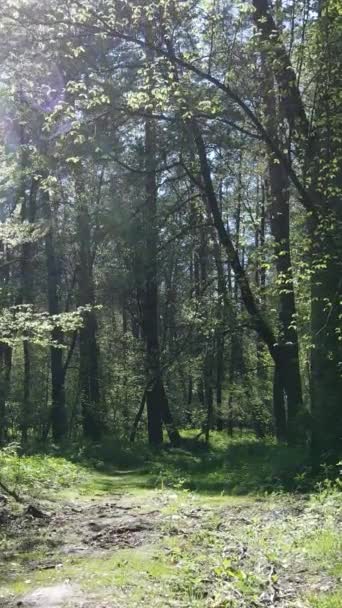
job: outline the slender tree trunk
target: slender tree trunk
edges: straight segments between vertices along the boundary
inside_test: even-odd
[[[4,444],[7,438],[8,423],[7,416],[7,401],[9,396],[12,361],[12,350],[10,346],[4,343],[0,343],[0,446]]]
[[[230,393],[228,401],[228,414],[227,427],[228,433],[230,437],[233,437],[234,431],[234,425],[233,404],[233,397],[231,393]]]
[[[223,431],[224,425],[223,419],[222,404],[222,388],[224,373],[224,335],[221,331],[217,337],[216,348],[216,429],[219,431]]]
[[[207,443],[209,440],[210,431],[213,427],[214,418],[213,399],[213,392],[212,388],[211,379],[212,370],[210,364],[210,368],[208,371],[208,376],[210,373],[210,376],[205,383],[205,399],[207,411],[207,417],[205,427],[205,439]]]
[[[145,180],[146,196],[144,208],[144,224],[146,232],[145,251],[145,281],[143,297],[143,331],[146,347],[146,367],[148,383],[150,387],[147,391],[147,412],[148,434],[150,444],[158,446],[163,442],[162,396],[162,383],[160,365],[159,338],[158,282],[157,275],[157,207],[156,158],[156,139],[155,124],[153,120],[147,119],[145,123],[145,166],[146,176]],[[153,61],[153,56],[148,59]]]
[[[214,418],[213,403],[213,374],[214,370],[213,365],[214,360],[213,345],[208,338],[205,347],[205,353],[203,363],[203,372],[202,376],[203,380],[203,394],[206,411],[205,432],[205,438],[208,443],[209,437],[210,431],[213,427]],[[208,240],[202,224],[200,227],[200,241],[198,249],[199,271],[199,289],[200,295],[203,295],[206,289],[208,278]]]
[[[255,273],[255,281],[259,295],[259,301],[261,309],[265,309],[265,298],[266,276],[266,272],[263,264],[264,260],[265,230],[266,230],[266,214],[265,203],[266,197],[265,192],[266,188],[263,182],[259,191],[259,183],[257,189],[257,213],[258,225],[255,232],[255,247],[258,254],[258,261]],[[257,366],[256,372],[259,398],[262,408],[263,413],[269,409],[268,404],[268,400],[266,394],[266,389],[268,376],[265,367],[265,346],[259,336],[257,336],[256,348]],[[275,419],[275,409],[273,406],[273,413]],[[263,433],[266,431],[264,426]],[[269,401],[272,403],[272,397]],[[262,413],[262,418],[264,417]]]
[[[21,434],[23,443],[26,443],[28,439],[28,431],[31,425],[32,419],[31,386],[31,347],[25,339],[23,345],[24,372],[23,383],[23,402],[21,426]],[[21,271],[21,291],[19,301],[20,304],[28,304],[33,302],[33,277],[32,262],[34,251],[34,243],[27,241],[22,246]],[[38,181],[32,178],[29,195],[26,195],[25,184],[23,184],[23,189],[21,197],[21,218],[23,222],[34,223],[36,215],[36,199],[38,187]]]
[[[188,380],[187,404],[186,415],[187,424],[191,425],[192,423],[192,407],[193,393],[193,380],[191,375],[189,375]]]
[[[224,425],[222,407],[222,387],[224,379],[224,365],[225,343],[225,338],[224,331],[228,317],[232,317],[229,301],[229,298],[226,286],[220,246],[214,233],[213,237],[214,243],[213,249],[217,273],[218,305],[217,315],[218,319],[218,326],[216,332],[216,429],[222,432]]]
[[[0,446],[6,442],[8,429],[7,408],[7,402],[9,397],[11,380],[12,356],[12,348],[6,343],[0,341]],[[3,293],[6,293],[10,276],[9,269],[9,263],[2,270],[0,274],[1,284],[3,288]],[[4,245],[2,252],[7,263],[10,261],[9,254]]]
[[[187,399],[186,418],[187,423],[190,427],[192,424],[192,406],[193,400],[194,386],[193,377],[191,372],[188,377]],[[194,282],[194,262],[193,247],[191,247],[190,258],[189,272],[190,286],[190,298],[194,297],[193,296]],[[193,211],[190,220],[192,228],[195,225],[192,221]],[[192,333],[191,331],[190,339],[192,339]],[[194,235],[191,236],[194,238]]]
[[[131,432],[130,437],[130,442],[134,443],[139,423],[143,414],[146,402],[147,390],[144,390],[144,391],[139,407],[139,409],[136,415],[133,423]]]

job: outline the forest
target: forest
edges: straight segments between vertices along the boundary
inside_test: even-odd
[[[336,0],[2,0],[0,14],[0,554],[0,606],[99,608],[161,606],[226,608],[291,607],[341,608],[342,567],[341,520],[342,400],[342,5]],[[292,564],[292,580],[284,562]]]

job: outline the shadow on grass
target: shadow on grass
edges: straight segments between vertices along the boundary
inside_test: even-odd
[[[100,446],[92,446],[84,452],[83,464],[88,468],[94,468],[103,474],[94,483],[100,486],[97,490],[118,493],[139,489],[163,488],[188,489],[205,495],[236,495],[259,494],[273,491],[311,491],[314,483],[308,473],[308,455],[305,448],[291,448],[277,444],[271,440],[260,441],[248,435],[233,440],[223,433],[213,433],[209,445],[186,437],[181,448],[165,447],[159,450],[152,450],[144,444],[127,445],[123,446],[105,443]]]
[[[228,494],[237,495],[252,494],[278,490],[287,491],[292,491],[297,487],[301,479],[306,482],[306,478],[302,473],[306,464],[307,457],[305,450],[278,446],[270,442],[258,442],[251,438],[227,441],[217,445],[214,438],[212,444],[205,450],[189,454],[171,454],[169,458],[165,458],[167,466],[165,470],[167,483],[169,473],[171,483],[173,475],[179,478],[179,483],[183,483],[184,487],[206,494]]]

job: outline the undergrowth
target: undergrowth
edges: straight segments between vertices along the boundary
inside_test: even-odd
[[[249,495],[291,492],[310,493],[315,492],[322,493],[332,487],[341,487],[339,462],[336,466],[322,466],[320,473],[312,476],[307,449],[300,447],[289,447],[277,444],[273,439],[258,440],[249,433],[233,439],[224,433],[213,432],[209,443],[194,440],[193,433],[183,431],[183,445],[179,448],[172,448],[168,445],[158,450],[152,449],[144,443],[130,444],[118,438],[108,437],[99,444],[85,444],[81,447],[70,445],[62,450],[51,445],[43,447],[45,452],[36,453],[35,446],[31,446],[31,453],[22,454],[18,444],[12,444],[0,451],[0,480],[16,492],[38,496],[52,490],[86,484],[90,482],[89,475],[96,471],[111,475],[122,473],[132,474],[134,484],[147,488],[164,488],[185,489],[207,495]]]
[[[43,497],[48,494],[57,490],[79,484],[85,480],[86,472],[76,463],[72,462],[66,458],[48,455],[30,455],[20,454],[20,446],[14,443],[0,450],[0,481],[13,492],[21,496]]]

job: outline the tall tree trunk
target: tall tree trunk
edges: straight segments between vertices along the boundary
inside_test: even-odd
[[[213,345],[210,339],[206,338],[205,353],[203,363],[203,372],[202,376],[203,380],[203,394],[206,411],[205,434],[206,441],[209,441],[210,430],[212,429],[214,420],[213,401],[213,388],[214,380],[213,376],[214,368],[213,364],[214,360]],[[200,227],[200,241],[198,249],[199,271],[199,289],[201,296],[205,293],[207,287],[208,277],[208,241],[203,224]]]
[[[98,360],[99,356],[97,340],[97,321],[95,312],[92,308],[95,304],[92,255],[91,250],[91,238],[89,210],[81,174],[79,175],[76,182],[79,255],[78,280],[78,302],[80,306],[90,306],[89,310],[83,312],[83,324],[79,332],[79,351],[80,355],[79,374],[80,398],[82,410],[83,427],[84,437],[96,441],[101,437],[103,430],[103,420],[99,381],[99,365]]]
[[[142,327],[146,350],[146,383],[148,387],[146,394],[148,436],[150,444],[157,446],[163,443],[163,422],[164,422],[172,443],[179,442],[179,435],[173,421],[164,387],[160,362],[159,328],[158,277],[157,251],[158,247],[157,206],[156,154],[156,127],[154,119],[146,118],[145,123],[145,203],[143,207],[144,243],[144,283],[142,299]],[[145,33],[147,41],[153,40],[152,24],[147,23],[145,27]],[[147,48],[146,55],[149,64],[153,64],[154,52]]]
[[[222,389],[224,378],[224,364],[225,342],[225,337],[224,333],[228,308],[228,299],[220,248],[219,244],[214,240],[214,254],[217,272],[218,306],[217,314],[218,318],[218,326],[216,332],[216,428],[218,431],[222,431],[224,427],[222,407]]]
[[[54,442],[58,443],[67,437],[68,425],[65,397],[65,376],[63,364],[63,353],[62,349],[51,346],[50,351],[51,387],[51,397],[52,401],[51,416],[52,434]],[[49,225],[45,240],[45,247],[47,274],[48,300],[48,309],[50,315],[56,315],[60,313],[59,299],[58,292],[60,282],[58,264],[56,257],[51,209],[48,193],[44,193],[44,207],[45,217]],[[53,341],[58,345],[62,345],[63,341],[63,335],[60,328],[54,328],[52,334]]]
[[[192,422],[192,408],[194,389],[194,385],[192,373],[190,369],[190,373],[188,377],[187,405],[186,414],[186,418],[187,424],[191,426]],[[193,296],[194,276],[194,262],[193,249],[193,245],[191,245],[190,258],[189,270],[190,290],[190,300]],[[192,340],[192,330],[188,339]],[[190,242],[193,243],[193,241]]]
[[[271,232],[274,240],[274,250],[276,258],[276,266],[279,289],[278,299],[279,303],[278,319],[279,327],[279,348],[280,362],[276,366],[274,384],[278,387],[273,396],[279,401],[274,404],[274,417],[281,416],[276,422],[276,429],[281,428],[286,420],[287,438],[290,443],[300,439],[304,432],[299,419],[303,406],[299,356],[299,343],[296,325],[296,309],[291,259],[290,240],[290,184],[287,172],[268,149],[269,194],[270,198]],[[274,89],[275,82],[271,71],[263,56],[264,88],[264,100],[267,129],[277,147],[284,147],[280,132],[284,130],[283,119],[278,108],[277,99]],[[287,415],[280,410],[285,406],[285,399],[281,395],[281,372],[279,365],[288,378],[288,382],[283,387],[287,400]]]
[[[316,185],[320,216],[319,221],[312,222],[312,294],[311,325],[313,346],[311,360],[311,389],[313,422],[312,445],[313,464],[317,467],[322,458],[334,463],[342,454],[342,342],[341,335],[342,301],[342,157],[341,149],[342,125],[341,111],[338,105],[342,88],[342,25],[339,5],[329,0],[320,0],[316,46],[321,78],[317,88],[316,112],[314,122],[316,126],[317,154],[313,159],[311,173],[316,177],[310,181]]]

